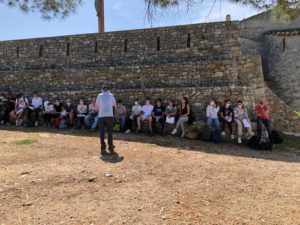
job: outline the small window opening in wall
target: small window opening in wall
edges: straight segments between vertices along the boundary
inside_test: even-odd
[[[43,48],[42,44],[39,49],[39,57],[42,57]]]
[[[160,51],[160,37],[157,37],[157,51]]]
[[[70,43],[67,43],[67,56],[69,56],[70,52]]]
[[[124,52],[127,53],[128,49],[128,45],[127,47],[128,43],[128,41],[129,40],[125,39],[124,44]]]
[[[16,51],[17,56],[19,59],[20,48],[18,47],[17,46]]]
[[[99,42],[95,41],[95,47],[94,52],[97,53],[98,53],[98,43]]]
[[[187,44],[187,48],[190,48],[191,41],[191,37],[190,33],[188,33]]]
[[[285,52],[286,45],[286,41],[284,37],[282,40],[282,44],[283,52]]]

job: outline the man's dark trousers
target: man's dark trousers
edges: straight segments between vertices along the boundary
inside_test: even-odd
[[[115,122],[114,117],[101,117],[99,118],[100,128],[100,135],[101,147],[101,151],[104,151],[106,148],[105,137],[105,133],[107,127],[108,137],[108,142],[109,150],[110,152],[114,152],[113,145],[113,138],[112,134],[114,125]]]

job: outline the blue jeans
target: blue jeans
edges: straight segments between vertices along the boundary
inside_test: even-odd
[[[274,144],[272,132],[271,128],[271,124],[269,119],[265,119],[257,118],[257,127],[258,135],[259,139],[257,140],[261,141],[263,135],[262,134],[262,128],[263,124],[264,124],[267,130],[270,142],[273,145]]]
[[[126,123],[126,117],[124,116],[120,116],[122,117],[116,117],[116,122],[119,122],[120,124],[120,131],[124,131],[124,130]]]
[[[212,130],[212,125],[214,122],[216,129],[216,131],[220,132],[220,123],[219,118],[208,118],[207,122],[207,126],[210,131]]]
[[[96,129],[98,124],[98,115],[92,116],[94,115],[88,115],[86,116],[85,117],[85,123],[87,127],[91,127],[92,129]]]

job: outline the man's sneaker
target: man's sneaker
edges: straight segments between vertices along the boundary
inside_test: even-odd
[[[242,138],[240,137],[238,137],[238,144],[242,144]]]
[[[233,134],[231,136],[232,141],[233,139],[234,141],[234,137],[235,138]]]
[[[222,132],[221,135],[224,136],[225,136],[225,132]]]
[[[36,128],[38,125],[38,121],[36,121],[34,125]]]
[[[125,132],[125,134],[127,134],[131,133],[131,130],[129,129],[128,128]]]
[[[177,129],[176,128],[170,133],[173,135],[177,134]]]

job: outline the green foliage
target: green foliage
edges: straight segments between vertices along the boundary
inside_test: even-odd
[[[20,145],[28,145],[32,144],[36,142],[36,140],[30,139],[20,139],[22,140],[18,140],[14,141],[15,144]]]
[[[296,111],[295,113],[300,117],[300,111]]]

